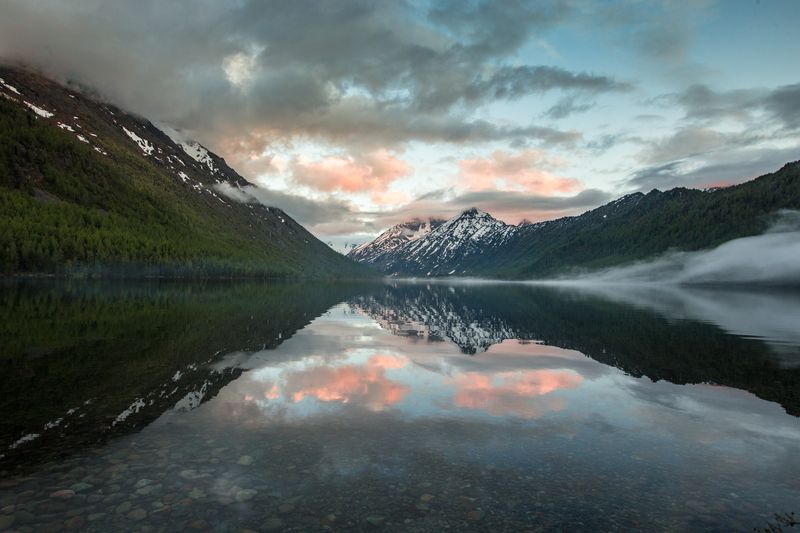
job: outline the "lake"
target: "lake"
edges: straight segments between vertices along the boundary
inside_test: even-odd
[[[220,531],[338,530],[435,531],[451,530],[544,531],[555,530],[750,531],[777,523],[775,515],[800,511],[800,294],[794,292],[700,289],[655,286],[392,282],[374,284],[113,282],[27,280],[0,284],[0,530],[174,531],[184,529]]]

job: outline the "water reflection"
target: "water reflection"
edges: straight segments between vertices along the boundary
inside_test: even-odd
[[[186,411],[215,396],[219,389],[242,373],[241,369],[212,365],[233,349],[253,350],[274,348],[328,308],[361,288],[344,284],[316,286],[313,290],[299,284],[214,284],[9,281],[0,286],[0,357],[4,363],[0,377],[0,468],[30,464],[54,456],[70,454],[77,449],[143,427],[174,406]]]
[[[21,396],[3,405],[6,464],[22,472],[5,471],[0,486],[0,523],[18,528],[79,527],[95,531],[128,530],[147,525],[155,530],[214,529],[223,531],[297,529],[440,531],[446,528],[485,530],[751,530],[800,502],[800,431],[797,366],[789,364],[799,346],[782,326],[769,329],[723,313],[723,303],[780,310],[783,320],[796,315],[800,302],[782,294],[772,309],[767,294],[695,292],[614,291],[508,285],[396,284],[372,286],[181,286],[90,289],[14,288],[4,302],[18,311],[6,330],[29,340],[10,344],[10,369],[30,365],[34,372],[17,385],[9,375],[2,382]],[[62,428],[73,420],[65,416],[57,429],[41,429],[68,405],[106,394],[77,438]],[[37,438],[8,447],[33,430],[67,435],[59,455],[19,451],[49,449]],[[48,315],[61,323],[49,338],[35,318]],[[38,382],[53,386],[70,400],[32,390]],[[115,380],[118,391],[92,378]],[[101,443],[89,450],[89,434]],[[53,376],[43,358],[54,361]],[[12,408],[27,403],[20,416]]]

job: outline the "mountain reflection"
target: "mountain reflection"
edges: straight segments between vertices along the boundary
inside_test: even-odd
[[[752,392],[760,398],[779,403],[789,414],[800,416],[800,341],[792,324],[800,323],[800,299],[798,295],[638,287],[547,287],[516,284],[401,283],[381,284],[222,284],[53,282],[8,282],[0,288],[0,337],[4,367],[0,375],[0,462],[20,466],[71,453],[115,435],[139,430],[168,412],[189,412],[221,394],[238,405],[232,412],[259,416],[279,412],[286,416],[309,416],[336,408],[372,413],[395,411],[411,415],[511,417],[533,419],[568,410],[575,394],[620,368],[631,376],[678,384],[716,384]],[[674,400],[670,394],[653,396],[664,387],[625,385],[665,404]],[[333,313],[342,320],[323,318]]]
[[[545,286],[514,284],[481,284],[405,283],[399,282],[355,298],[350,303],[392,333],[416,341],[445,341],[455,343],[464,354],[477,354],[510,339],[540,342],[550,346],[579,351],[602,363],[619,368],[634,377],[646,376],[655,381],[664,379],[673,383],[713,383],[747,390],[765,399],[778,402],[791,414],[800,416],[800,340],[787,324],[800,324],[800,295],[700,290],[661,287]],[[748,309],[757,309],[759,316],[749,323],[743,319]]]
[[[249,351],[274,348],[336,303],[363,289],[360,285],[318,284],[312,288],[296,283],[217,283],[61,281],[6,281],[0,285],[0,344],[3,369],[0,373],[0,467],[6,464],[20,466],[63,455],[146,426],[169,409],[190,410],[214,397],[222,387],[241,375],[243,369],[214,365],[222,356],[235,350]]]

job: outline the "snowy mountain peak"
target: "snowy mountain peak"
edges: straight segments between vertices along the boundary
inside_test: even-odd
[[[415,220],[390,228],[373,241],[362,245],[348,254],[352,259],[381,267],[386,273],[394,275],[435,276],[464,275],[469,273],[471,264],[476,264],[489,255],[492,249],[507,242],[515,236],[516,228],[494,218],[484,211],[473,207],[445,222],[432,220],[430,224],[425,221]]]
[[[385,231],[374,240],[362,244],[352,249],[347,255],[354,260],[364,263],[373,263],[378,259],[386,254],[407,243],[415,241],[423,237],[444,223],[444,219],[432,218],[417,218],[394,226]]]

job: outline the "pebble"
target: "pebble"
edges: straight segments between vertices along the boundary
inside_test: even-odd
[[[70,486],[70,489],[77,493],[77,492],[81,492],[89,490],[93,488],[93,485],[85,482],[79,482]]]
[[[207,529],[208,525],[206,521],[201,519],[198,519],[193,521],[188,525],[193,529],[198,530]]]
[[[274,531],[281,530],[284,525],[283,521],[279,518],[268,518],[262,525],[262,529],[265,531]]]
[[[475,521],[479,520],[483,517],[485,513],[483,511],[478,509],[479,510],[473,510],[468,512],[467,515],[467,519],[471,521]]]
[[[24,510],[22,510],[15,513],[17,523],[24,524],[35,522],[36,518],[34,514]]]
[[[241,502],[247,501],[252,499],[257,493],[257,491],[253,489],[243,489],[236,492],[235,497],[236,501]]]
[[[188,497],[192,499],[199,499],[205,497],[206,495],[205,491],[202,490],[198,488],[194,488],[188,493]]]
[[[147,485],[140,488],[134,492],[138,495],[147,496],[154,492],[157,492],[161,490],[162,486],[161,484],[150,484],[152,485]]]
[[[68,489],[63,489],[54,492],[50,494],[50,498],[59,499],[65,500],[70,499],[75,496],[75,491]]]
[[[287,514],[292,512],[295,508],[294,504],[289,503],[285,503],[285,504],[280,505],[278,509],[279,513],[283,514]]]
[[[252,456],[247,455],[243,455],[238,459],[237,463],[240,465],[245,466],[249,466],[253,464],[254,460]]]
[[[118,514],[123,514],[129,512],[132,506],[131,502],[127,501],[120,503],[116,508],[115,511]]]
[[[147,517],[148,514],[146,510],[141,508],[137,508],[127,514],[127,518],[136,521],[142,520]]]
[[[143,479],[138,480],[134,486],[134,488],[139,489],[144,487],[153,483],[153,480],[146,478],[141,478]]]
[[[374,526],[379,526],[383,524],[385,520],[386,519],[382,516],[376,515],[371,515],[373,516],[368,516],[366,519],[367,522]]]
[[[35,496],[35,491],[31,490],[27,490],[22,492],[21,492],[17,495],[16,502],[19,503],[24,502],[31,499],[31,498]]]
[[[13,515],[0,515],[0,530],[5,530],[9,528],[14,524],[16,517]]]
[[[423,502],[429,502],[435,498],[435,496],[427,493],[420,496],[420,500]]]
[[[105,517],[107,513],[101,512],[97,512],[99,513],[93,513],[88,515],[87,520],[90,522],[96,521],[101,519]]]
[[[78,515],[71,518],[65,521],[65,527],[69,530],[77,530],[83,528],[86,524],[86,519],[82,516]]]

